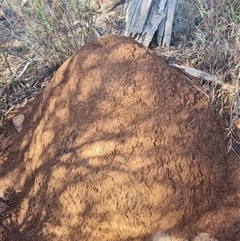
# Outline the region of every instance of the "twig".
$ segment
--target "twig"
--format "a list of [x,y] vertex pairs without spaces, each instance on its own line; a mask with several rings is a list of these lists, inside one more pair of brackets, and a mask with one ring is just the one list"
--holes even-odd
[[23,65],[26,64],[21,72],[17,77],[17,78],[21,78],[25,72],[26,72],[30,64],[32,64],[34,62],[43,61],[43,59],[41,58],[34,58],[36,59],[31,59],[28,61],[26,61],[20,64],[14,72],[13,76],[10,82],[13,82],[11,81],[15,78],[16,74]]
[[170,64],[170,65],[180,69],[189,75],[198,78],[200,78],[207,81],[212,82],[212,83],[221,85],[222,89],[230,90],[231,91],[235,91],[236,89],[235,87],[229,84],[223,83],[220,81],[214,78],[214,77],[207,73],[196,69],[191,67],[180,65],[174,64]]

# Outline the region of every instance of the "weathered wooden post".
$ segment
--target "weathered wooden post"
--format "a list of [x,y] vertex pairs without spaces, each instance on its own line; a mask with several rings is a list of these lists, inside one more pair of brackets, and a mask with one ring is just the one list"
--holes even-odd
[[154,37],[157,45],[169,47],[170,43],[172,28],[173,19],[175,10],[176,0],[131,0],[128,6],[126,17],[126,26],[124,35],[133,38],[143,45],[148,46]]

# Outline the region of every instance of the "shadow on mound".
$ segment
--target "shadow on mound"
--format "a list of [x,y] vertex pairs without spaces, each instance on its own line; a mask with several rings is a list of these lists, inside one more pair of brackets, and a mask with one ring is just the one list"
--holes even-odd
[[42,95],[36,98],[32,104],[22,112],[26,115],[26,122],[22,133],[17,135],[11,125],[1,134],[4,141],[0,145],[2,156],[1,188],[10,186],[17,190],[21,190],[9,204],[9,210],[1,222],[6,234],[6,240],[42,240],[151,240],[160,230],[177,238],[183,237],[190,238],[201,232],[207,232],[219,240],[237,240],[239,236],[239,223],[238,216],[239,204],[237,197],[239,176],[237,172],[238,160],[231,154],[225,157],[225,148],[223,132],[224,126],[221,120],[211,112],[206,99],[177,71],[167,65],[148,49],[125,37],[104,36],[85,45],[62,65]]

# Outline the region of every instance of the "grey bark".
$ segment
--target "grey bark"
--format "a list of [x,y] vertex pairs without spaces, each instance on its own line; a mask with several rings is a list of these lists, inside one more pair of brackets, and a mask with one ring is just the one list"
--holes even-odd
[[156,37],[156,42],[159,47],[160,45],[169,47],[171,36],[173,19],[175,10],[176,0],[131,0],[128,6],[126,17],[126,26],[124,35],[133,38],[143,45],[148,46],[152,40],[155,35]]

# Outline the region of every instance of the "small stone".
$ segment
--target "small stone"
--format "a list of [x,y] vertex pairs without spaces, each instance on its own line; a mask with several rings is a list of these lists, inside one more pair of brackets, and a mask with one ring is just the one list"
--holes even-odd
[[195,237],[194,241],[219,241],[217,239],[211,238],[210,237],[208,233],[201,233],[196,237]]
[[162,232],[157,233],[154,237],[153,240],[154,241],[172,241],[172,238],[168,235]]
[[22,131],[23,127],[23,123],[25,119],[25,116],[22,114],[20,114],[16,116],[12,119],[12,121],[16,129],[19,133]]

